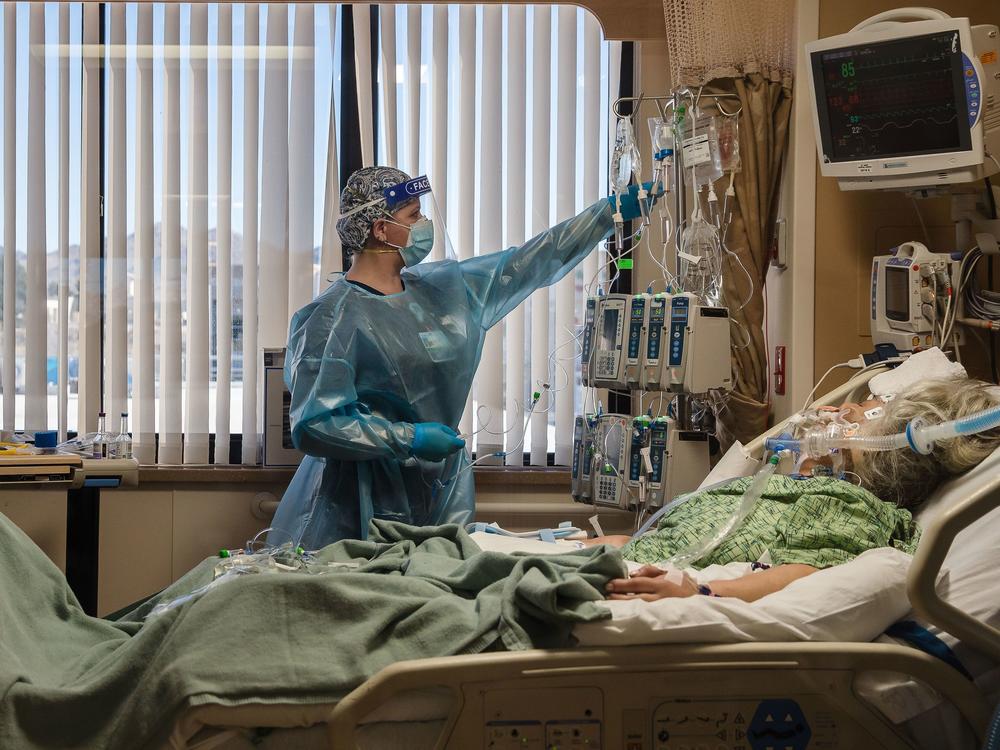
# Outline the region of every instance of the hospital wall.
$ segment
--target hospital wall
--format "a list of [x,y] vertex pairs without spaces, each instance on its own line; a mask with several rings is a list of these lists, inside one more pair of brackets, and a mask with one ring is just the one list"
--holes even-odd
[[[917,211],[921,213],[926,224],[932,251],[954,251],[954,227],[950,218],[950,201],[947,197],[927,198],[915,202],[902,193],[865,191],[840,192],[834,179],[822,177],[817,171],[815,197],[815,270],[814,365],[817,378],[832,365],[872,350],[868,310],[871,261],[873,256],[886,253],[889,248],[909,240],[925,241]],[[902,5],[891,0],[819,0],[818,32],[820,38],[845,32],[865,18]],[[972,23],[1000,24],[1000,3],[995,0],[939,0],[927,4],[957,17],[968,16]],[[972,375],[989,379],[986,339],[971,335],[962,348],[963,360]],[[850,373],[831,374],[826,384],[831,387],[845,381]],[[801,97],[809,95],[800,87],[797,94]]]

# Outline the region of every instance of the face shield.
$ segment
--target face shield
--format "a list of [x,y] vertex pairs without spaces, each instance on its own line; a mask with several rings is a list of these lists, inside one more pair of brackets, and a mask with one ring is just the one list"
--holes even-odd
[[385,232],[385,239],[379,238],[387,248],[375,252],[398,251],[409,268],[425,260],[457,259],[446,230],[444,206],[439,206],[426,176],[419,176],[385,188],[368,202],[358,205],[341,215],[341,221],[357,215],[360,220],[370,222],[367,229],[369,233],[376,222],[381,220],[398,229]]

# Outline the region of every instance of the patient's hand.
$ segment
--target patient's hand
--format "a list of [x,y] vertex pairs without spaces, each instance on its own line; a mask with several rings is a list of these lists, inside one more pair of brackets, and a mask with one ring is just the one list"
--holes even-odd
[[[769,569],[751,573],[735,579],[711,581],[708,585],[711,592],[721,597],[732,597],[752,602],[782,589],[792,582],[818,571],[808,564],[793,564],[777,565]],[[614,579],[607,585],[608,599],[653,601],[664,598],[688,597],[698,593],[698,584],[689,576],[685,574],[683,582],[679,584],[667,579],[664,571],[654,566],[646,565],[631,574],[630,579]]]
[[601,536],[583,541],[584,546],[595,546],[605,544],[617,548],[621,548],[631,541],[631,537],[627,535],[612,535],[610,536]]
[[680,584],[668,579],[662,569],[650,565],[646,565],[632,573],[629,579],[614,579],[607,584],[608,598],[614,600],[629,600],[640,599],[646,601],[653,601],[664,598],[688,597],[698,593],[697,584],[686,574]]

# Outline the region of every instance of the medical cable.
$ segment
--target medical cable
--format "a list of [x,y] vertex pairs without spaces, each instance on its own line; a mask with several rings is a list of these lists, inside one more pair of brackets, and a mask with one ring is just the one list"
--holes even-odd
[[[542,392],[548,393],[550,389],[548,384],[543,384],[543,392],[537,391],[533,393],[532,400],[522,425],[520,439],[516,445],[504,451],[497,451],[481,456],[460,469],[450,478],[446,481],[442,482],[440,478],[435,478],[433,484],[428,484],[425,478],[423,483],[432,490],[432,500],[436,499],[438,492],[456,481],[466,472],[471,470],[476,466],[490,459],[497,459],[504,460],[508,456],[515,453],[521,449],[524,443],[528,428],[541,398]],[[503,435],[517,425],[513,425]]]
[[[518,445],[505,451],[493,452],[478,458],[458,471],[454,476],[444,482],[437,478],[431,484],[422,476],[423,484],[430,489],[435,497],[438,491],[449,485],[465,472],[487,459],[496,458],[503,459],[523,446],[526,434],[532,418],[536,414],[546,413],[551,410],[552,395],[566,390],[573,380],[568,371],[561,363],[561,358],[556,356],[559,351],[567,346],[579,343],[582,333],[574,333],[568,329],[564,329],[570,336],[569,340],[552,349],[547,359],[548,363],[549,382],[535,382],[538,389],[534,392],[530,406],[525,417]],[[500,432],[495,432],[488,429],[486,424],[471,432],[459,435],[459,439],[468,440],[482,432],[495,436],[505,436],[518,425],[512,420],[511,426]],[[556,366],[561,370],[565,379],[564,386],[554,389],[551,384],[554,379]],[[543,393],[548,396],[545,407],[541,409],[537,407]],[[482,409],[492,409],[488,404],[477,407],[477,420]],[[582,345],[579,350],[574,352],[572,358],[573,362],[582,351]],[[515,409],[519,410],[523,408],[519,403],[515,402]]]
[[925,242],[929,248],[931,244],[930,236],[922,213],[915,197],[911,195],[911,201],[923,233]]
[[[223,549],[218,552],[219,561],[213,571],[213,581],[176,598],[160,600],[145,616],[146,620],[153,619],[184,604],[202,596],[212,590],[246,575],[292,573],[316,575],[357,570],[362,563],[352,561],[336,562],[319,560],[314,553],[306,550],[299,545],[288,542],[278,546],[266,546],[260,550],[240,549],[235,550]],[[254,536],[254,542],[263,534],[272,529],[266,529]]]
[[[498,431],[488,429],[490,423],[495,415],[497,410],[487,404],[482,404],[477,407],[476,412],[476,418],[481,427],[468,433],[459,434],[457,438],[468,441],[471,438],[481,433],[485,433],[492,436],[505,436],[514,430],[518,422],[523,411],[523,406],[519,401],[515,399],[513,405],[513,409],[518,418],[518,420],[512,420],[511,426],[506,429],[502,429]],[[484,409],[489,411],[489,418],[484,421],[481,417],[481,413]]]
[[848,367],[854,369],[858,369],[858,371],[852,378],[878,367],[890,364],[899,364],[904,361],[905,357],[893,357],[885,360],[876,362],[859,368],[854,364],[854,360],[836,364],[830,367],[817,382],[807,397],[801,410],[803,411],[809,408],[815,394],[826,378],[836,369]]
[[728,249],[723,241],[721,247],[723,252],[734,259],[744,274],[748,282],[750,290],[748,295],[741,305],[733,312],[737,313],[742,311],[751,301],[756,290],[756,284],[742,260],[738,254]]
[[729,319],[730,324],[735,326],[742,331],[746,339],[746,343],[741,345],[733,344],[733,348],[739,350],[745,349],[750,347],[752,343],[752,338],[747,326],[737,319],[731,316]]
[[637,539],[643,535],[663,516],[670,511],[698,494],[720,488],[731,484],[733,480],[730,478],[726,479],[708,486],[700,487],[690,492],[679,495],[670,502],[661,507],[633,534],[632,539]]
[[984,744],[984,750],[1000,750],[1000,706],[999,704],[994,712],[986,733]]

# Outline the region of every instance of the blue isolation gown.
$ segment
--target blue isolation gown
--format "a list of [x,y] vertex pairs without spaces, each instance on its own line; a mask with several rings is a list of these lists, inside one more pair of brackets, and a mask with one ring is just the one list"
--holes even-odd
[[386,296],[374,295],[341,278],[292,317],[284,376],[291,393],[290,415],[293,443],[306,454],[276,512],[268,540],[272,545],[292,541],[312,550],[344,538],[366,538],[370,519],[379,518],[421,525],[471,522],[475,506],[473,478],[466,449],[436,463],[411,456],[415,422],[438,422],[457,428],[470,392],[487,332],[535,290],[559,281],[613,230],[612,208],[604,198],[576,216],[544,232],[522,246],[458,262],[449,260],[423,263],[401,272],[406,291]]

